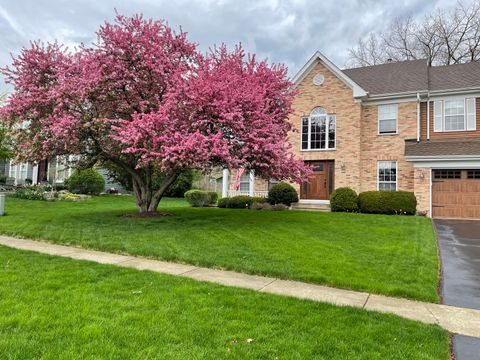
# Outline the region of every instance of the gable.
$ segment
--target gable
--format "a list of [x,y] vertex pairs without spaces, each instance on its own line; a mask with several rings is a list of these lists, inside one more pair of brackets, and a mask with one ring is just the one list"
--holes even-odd
[[364,97],[368,95],[366,91],[343,72],[332,62],[322,54],[318,50],[291,80],[296,88],[310,73],[314,69],[316,65],[320,64],[324,66],[331,73],[351,89],[353,93],[353,97]]

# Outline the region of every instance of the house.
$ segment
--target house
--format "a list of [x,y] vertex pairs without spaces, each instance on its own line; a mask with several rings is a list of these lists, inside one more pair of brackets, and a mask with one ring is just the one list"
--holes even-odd
[[[63,156],[47,160],[43,160],[37,163],[31,162],[16,163],[12,160],[8,160],[0,163],[0,175],[5,175],[12,180],[12,183],[16,185],[35,184],[49,183],[50,184],[63,184],[71,175],[74,169],[75,156]],[[107,170],[103,168],[97,168],[98,172],[102,175],[105,180],[105,187],[104,192],[107,192],[114,188],[120,193],[128,193],[128,191],[120,184],[111,179]]]
[[[298,92],[294,104],[294,112],[289,119],[298,131],[289,135],[289,139],[297,156],[312,166],[313,172],[307,181],[295,185],[302,203],[328,203],[330,195],[335,188],[347,186],[358,192],[373,190],[388,191],[413,191],[417,197],[418,211],[434,217],[461,218],[480,218],[480,103],[480,63],[476,62],[466,64],[432,67],[423,59],[341,70],[321,53],[317,51],[294,77],[293,82]],[[236,170],[223,170],[223,196],[242,194],[264,196],[272,182],[255,178],[253,173],[247,172],[236,182]]]

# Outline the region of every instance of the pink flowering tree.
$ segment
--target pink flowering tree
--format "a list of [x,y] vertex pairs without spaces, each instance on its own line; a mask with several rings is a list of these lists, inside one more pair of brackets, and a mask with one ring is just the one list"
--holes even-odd
[[[72,54],[58,44],[34,43],[13,60],[13,65],[1,70],[15,90],[0,113],[1,120],[14,128],[19,160],[35,161],[60,155],[78,155],[84,166],[98,164],[118,169],[129,176],[140,213],[155,211],[165,191],[185,169],[198,169],[205,172],[217,167],[254,169],[256,175],[267,179],[272,178],[299,181],[305,177],[307,170],[302,162],[293,157],[287,137],[293,126],[286,120],[292,111],[293,92],[284,67],[256,60],[254,56],[247,56],[240,46],[230,53],[224,45],[204,55],[197,50],[196,45],[188,41],[184,32],[176,33],[163,22],[143,19],[140,15],[129,18],[118,15],[114,24],[107,23],[98,30],[98,42],[92,47],[82,46]],[[161,185],[154,189],[152,182],[154,174],[159,171],[163,174]]]

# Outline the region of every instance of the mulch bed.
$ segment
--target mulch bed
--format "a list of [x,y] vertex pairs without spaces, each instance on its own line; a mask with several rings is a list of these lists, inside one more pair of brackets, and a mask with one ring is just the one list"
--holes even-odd
[[161,217],[172,216],[173,214],[165,212],[147,212],[143,213],[138,213],[124,214],[123,217],[130,218],[150,218]]

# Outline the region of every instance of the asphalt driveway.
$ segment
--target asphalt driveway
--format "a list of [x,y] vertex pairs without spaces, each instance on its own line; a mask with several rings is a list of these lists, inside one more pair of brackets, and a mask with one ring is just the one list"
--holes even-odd
[[[442,301],[444,304],[476,309],[480,309],[480,221],[460,220],[445,220],[435,219],[434,222],[436,229],[439,243],[442,268],[442,276],[441,289]],[[455,335],[453,340],[454,346],[454,351],[456,360],[480,360],[480,339]]]

